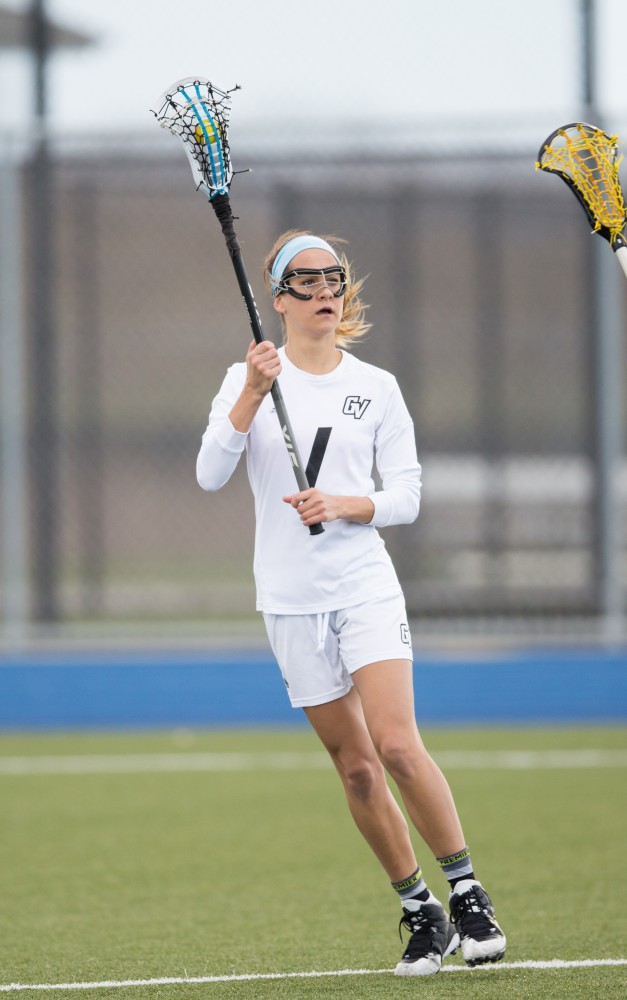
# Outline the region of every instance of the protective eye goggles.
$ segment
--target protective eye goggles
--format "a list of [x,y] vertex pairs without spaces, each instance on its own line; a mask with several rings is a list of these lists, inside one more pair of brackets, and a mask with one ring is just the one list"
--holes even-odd
[[340,297],[345,293],[347,279],[345,270],[337,264],[326,268],[318,269],[307,269],[303,268],[295,269],[286,273],[276,287],[276,294],[287,293],[298,299],[309,300],[323,287],[328,287],[334,297]]

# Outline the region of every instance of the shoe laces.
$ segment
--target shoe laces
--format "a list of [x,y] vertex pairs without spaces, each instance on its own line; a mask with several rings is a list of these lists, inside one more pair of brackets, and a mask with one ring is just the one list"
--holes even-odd
[[495,923],[492,916],[493,911],[488,896],[482,888],[477,886],[458,896],[453,896],[451,903],[451,920],[454,924],[462,926],[465,936],[474,937],[477,933],[486,932],[486,925],[493,927]]
[[402,929],[407,929],[411,936],[409,940],[403,957],[413,960],[427,956],[433,951],[436,929],[430,916],[421,909],[413,913],[404,913],[399,923],[399,938],[403,940]]
[[399,938],[403,941],[402,930],[403,928],[407,929],[412,935],[423,930],[429,926],[430,922],[427,916],[421,909],[413,913],[404,913],[399,922]]

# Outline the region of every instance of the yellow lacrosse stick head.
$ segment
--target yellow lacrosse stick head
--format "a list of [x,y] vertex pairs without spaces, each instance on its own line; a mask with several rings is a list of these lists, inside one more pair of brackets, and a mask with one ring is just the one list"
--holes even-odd
[[618,169],[623,157],[617,155],[618,139],[589,124],[579,122],[567,125],[555,130],[545,141],[540,149],[536,166],[540,169],[557,174],[568,183],[583,207],[595,231],[608,240],[613,248],[618,241],[627,220],[627,214],[619,177]]

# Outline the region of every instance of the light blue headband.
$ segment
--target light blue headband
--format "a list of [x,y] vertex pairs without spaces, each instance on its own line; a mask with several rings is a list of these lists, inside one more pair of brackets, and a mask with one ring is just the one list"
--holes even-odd
[[289,263],[297,254],[306,249],[320,249],[328,251],[339,263],[339,259],[336,252],[325,240],[310,234],[293,237],[281,249],[277,255],[271,270],[270,281],[273,295],[276,296],[279,290],[279,285]]

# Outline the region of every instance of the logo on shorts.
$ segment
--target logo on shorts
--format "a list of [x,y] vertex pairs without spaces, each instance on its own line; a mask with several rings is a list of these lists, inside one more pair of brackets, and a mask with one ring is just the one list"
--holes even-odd
[[409,628],[406,622],[400,625],[400,632],[401,640],[405,645],[411,646],[411,637]]
[[351,415],[357,420],[361,419],[372,399],[363,399],[358,396],[347,396],[345,399],[342,412],[346,415]]

